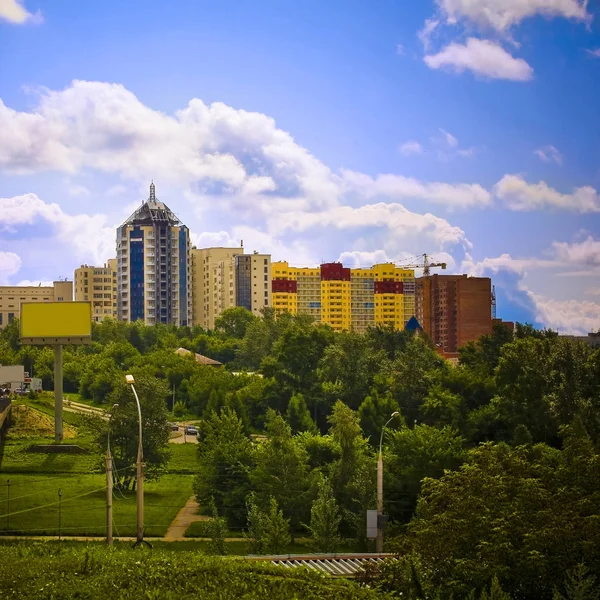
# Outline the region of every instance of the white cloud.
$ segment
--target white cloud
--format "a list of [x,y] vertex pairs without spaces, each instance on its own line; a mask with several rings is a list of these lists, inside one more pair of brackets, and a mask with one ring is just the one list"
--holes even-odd
[[405,200],[410,199],[442,204],[449,207],[457,207],[461,208],[487,206],[491,204],[491,197],[488,191],[478,184],[453,184],[438,182],[423,182],[419,180],[399,175],[379,175],[374,178],[361,173],[345,170],[342,174],[345,189],[358,194],[365,199],[371,199],[379,197],[395,200]]
[[53,281],[35,280],[22,280],[15,284],[15,286],[34,287],[53,287]]
[[533,184],[529,184],[520,175],[505,175],[493,188],[494,193],[509,209],[519,211],[527,211],[548,208],[553,208],[583,213],[600,212],[600,198],[596,190],[590,186],[575,188],[571,194],[562,194],[543,181]]
[[458,141],[457,138],[448,132],[441,128],[439,128],[439,130],[442,134],[445,142],[450,148],[454,148],[458,145]]
[[600,303],[575,300],[554,300],[547,297],[529,292],[530,296],[534,300],[537,310],[537,318],[546,326],[559,331],[560,334],[567,334],[584,335],[600,328]]
[[9,278],[20,270],[22,263],[21,257],[12,252],[8,252],[0,251],[0,284],[6,284],[8,279]]
[[592,50],[588,49],[587,48],[587,52],[592,56],[595,58],[600,58],[600,48]]
[[454,23],[460,19],[466,19],[484,28],[489,28],[502,32],[519,23],[523,20],[537,15],[541,15],[549,18],[558,17],[588,22],[592,17],[587,11],[588,0],[436,0],[438,5],[450,23]]
[[404,55],[405,53],[405,48],[403,44],[397,44],[396,49],[396,54],[400,56]]
[[418,32],[417,36],[423,45],[426,52],[429,48],[431,43],[431,38],[435,30],[440,23],[437,19],[432,18],[426,20],[423,29]]
[[553,162],[561,166],[564,158],[557,148],[551,145],[549,145],[535,150],[534,153],[538,157],[545,162]]
[[535,293],[528,288],[524,280],[529,269],[548,267],[557,268],[557,262],[537,259],[512,259],[508,253],[495,258],[486,258],[480,262],[473,261],[470,255],[461,265],[462,271],[473,276],[492,276],[497,290],[501,290],[511,302],[529,311],[533,321],[554,329],[559,329],[561,333],[582,335],[600,326],[600,304],[587,301],[582,301],[575,299],[558,300],[550,298],[546,295]]
[[106,227],[106,217],[102,215],[89,215],[85,214],[71,215],[64,213],[58,204],[46,204],[34,194],[26,194],[10,198],[0,198],[0,230],[13,230],[19,226],[36,224],[40,219],[45,221],[54,227],[57,240],[61,243],[71,246],[75,252],[75,256],[80,260],[90,259],[96,263],[101,263],[115,254],[115,227]]
[[321,227],[343,230],[354,230],[359,231],[365,228],[379,228],[387,230],[398,240],[402,240],[403,236],[428,236],[440,248],[459,245],[470,247],[470,243],[467,239],[464,231],[458,227],[452,225],[446,220],[428,213],[424,214],[413,213],[400,204],[388,203],[379,203],[355,208],[348,206],[341,206],[320,212],[292,212],[280,215],[269,220],[269,232],[277,232],[281,235],[288,231],[301,232]]
[[18,24],[22,24],[29,21],[36,22],[41,22],[42,18],[40,13],[33,14],[28,12],[23,5],[22,0],[0,0],[0,19],[3,19],[11,23]]
[[582,267],[600,267],[600,242],[590,236],[582,242],[570,244],[565,242],[553,242],[552,247],[552,252],[558,260]]
[[400,148],[400,152],[405,156],[409,156],[415,154],[419,154],[423,153],[423,148],[421,144],[416,141],[410,140],[402,144]]
[[514,58],[498,44],[489,40],[483,40],[475,38],[469,38],[465,45],[453,42],[436,54],[424,56],[424,61],[431,69],[438,69],[448,67],[459,73],[469,70],[477,75],[494,79],[504,79],[516,81],[526,81],[531,79],[533,75],[533,70],[525,60]]
[[199,234],[192,232],[190,234],[192,244],[198,248],[221,247],[239,247],[241,240],[236,240],[232,239],[229,233],[225,231],[220,231],[216,232],[203,232]]
[[265,115],[232,108],[221,103],[205,104],[199,99],[192,99],[186,107],[171,116],[148,108],[121,85],[96,82],[77,81],[62,91],[43,90],[37,107],[32,112],[19,112],[0,104],[0,167],[14,173],[28,173],[46,169],[75,173],[86,167],[119,174],[126,178],[145,182],[155,177],[197,187],[198,191],[219,189],[221,193],[244,195],[276,191],[280,196],[301,197],[314,207],[322,207],[336,202],[338,191],[335,179],[328,168],[295,142],[290,134],[277,128],[273,120]]

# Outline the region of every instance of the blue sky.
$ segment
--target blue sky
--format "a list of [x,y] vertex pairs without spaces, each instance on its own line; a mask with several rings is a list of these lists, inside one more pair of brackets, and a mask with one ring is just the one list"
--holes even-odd
[[576,0],[288,1],[268,0],[82,3],[64,0],[0,0],[0,284],[70,277],[78,264],[103,262],[114,254],[114,229],[147,195],[147,186],[153,177],[160,197],[187,223],[198,245],[229,245],[243,239],[246,249],[264,251],[299,266],[340,259],[350,267],[389,259],[401,263],[425,252],[448,262],[450,271],[491,276],[497,288],[499,316],[578,333],[600,328],[600,11],[598,4]]

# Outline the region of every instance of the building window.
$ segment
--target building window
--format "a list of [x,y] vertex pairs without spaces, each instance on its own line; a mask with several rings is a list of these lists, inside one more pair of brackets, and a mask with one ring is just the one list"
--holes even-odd
[[14,319],[14,313],[8,313],[8,323],[11,323]]
[[62,297],[57,297],[57,301],[64,301],[64,298]]

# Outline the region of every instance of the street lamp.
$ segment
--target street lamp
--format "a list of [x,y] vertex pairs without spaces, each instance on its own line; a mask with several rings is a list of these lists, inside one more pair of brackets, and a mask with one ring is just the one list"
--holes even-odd
[[376,550],[379,554],[383,552],[383,532],[382,523],[379,523],[380,518],[383,514],[383,464],[382,447],[384,432],[387,426],[395,417],[399,415],[399,411],[394,411],[389,419],[382,428],[380,439],[378,459],[377,470],[377,507],[378,523],[376,545]]
[[139,427],[139,434],[137,460],[136,464],[137,470],[136,490],[137,500],[137,539],[134,548],[145,542],[150,546],[150,544],[143,539],[143,457],[142,434],[142,420],[140,402],[134,386],[135,381],[133,375],[128,374],[126,377],[126,383],[130,385],[137,403]]
[[112,509],[112,492],[113,488],[112,467],[112,457],[110,449],[110,421],[113,411],[120,405],[114,404],[108,416],[107,445],[106,462],[107,486],[107,503],[106,507],[107,511],[107,545],[112,546],[113,542]]

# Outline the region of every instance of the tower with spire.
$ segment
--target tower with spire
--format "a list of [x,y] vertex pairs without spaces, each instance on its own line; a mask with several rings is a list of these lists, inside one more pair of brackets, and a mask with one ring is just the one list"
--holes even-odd
[[170,209],[167,205],[157,199],[155,185],[152,180],[148,198],[117,230],[117,315],[119,319],[130,322],[141,320],[150,325],[161,323],[182,326],[189,324],[191,310],[190,287],[190,247],[189,230]]

